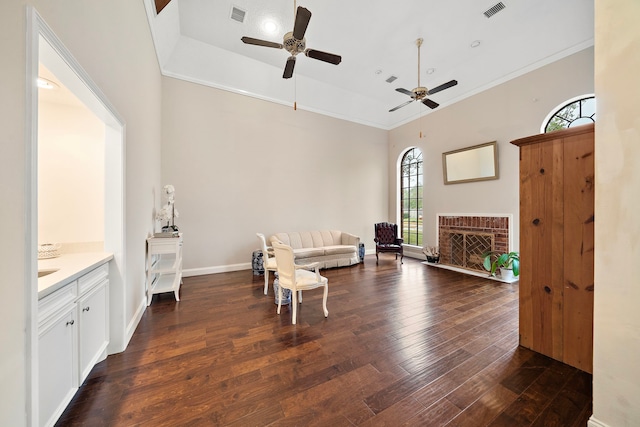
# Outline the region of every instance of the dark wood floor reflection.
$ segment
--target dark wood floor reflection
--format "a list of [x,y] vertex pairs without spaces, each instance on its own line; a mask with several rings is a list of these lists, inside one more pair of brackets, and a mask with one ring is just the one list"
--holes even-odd
[[518,346],[518,284],[505,284],[427,266],[409,257],[401,264],[392,257],[382,255],[378,267],[373,256],[367,256],[363,265],[322,271],[329,279],[328,319],[323,317],[320,290],[306,292],[298,313],[298,325],[292,325],[288,306],[277,316],[272,288],[267,296],[263,296],[263,278],[246,271],[185,278],[178,304],[170,293],[155,296],[124,353],[111,356],[96,366],[57,425],[114,426],[437,426],[585,426],[591,413],[592,388],[590,375]]

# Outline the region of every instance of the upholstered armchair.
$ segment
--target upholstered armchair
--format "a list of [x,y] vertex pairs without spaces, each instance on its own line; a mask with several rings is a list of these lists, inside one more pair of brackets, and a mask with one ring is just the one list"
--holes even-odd
[[[276,259],[279,285],[277,314],[279,315],[281,310],[282,296],[282,288],[291,290],[292,324],[296,324],[297,317],[298,303],[302,303],[302,291],[322,287],[324,291],[322,302],[324,316],[328,317],[327,301],[328,295],[328,279],[319,274],[319,263],[317,262],[311,264],[299,265],[295,264],[293,249],[289,246],[279,242],[273,242],[273,247]],[[314,271],[307,271],[314,268]]]
[[264,294],[267,295],[268,293],[269,279],[269,271],[276,272],[277,270],[276,259],[272,248],[267,246],[265,236],[260,233],[256,233],[260,243],[263,254],[263,258],[264,278],[265,279],[264,286]]
[[374,241],[376,244],[376,264],[378,264],[378,255],[380,252],[384,253],[388,252],[395,253],[397,261],[397,255],[400,254],[401,258],[401,263],[403,263],[403,239],[398,237],[397,224],[388,223],[387,221],[382,223],[376,223],[374,226],[375,236]]

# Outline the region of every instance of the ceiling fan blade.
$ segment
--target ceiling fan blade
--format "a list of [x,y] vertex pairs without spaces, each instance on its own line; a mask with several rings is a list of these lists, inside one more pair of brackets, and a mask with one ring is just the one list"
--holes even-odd
[[445,89],[449,88],[458,84],[457,80],[452,80],[448,82],[434,88],[428,91],[427,94],[430,95],[441,91]]
[[283,44],[263,40],[244,36],[240,39],[246,44],[249,44],[267,47],[275,48],[279,48],[279,49],[283,48]]
[[422,102],[423,104],[432,109],[438,108],[439,104],[426,97]]
[[283,76],[284,80],[292,77],[295,65],[296,60],[295,56],[290,56],[287,60],[284,71]]
[[396,107],[389,110],[389,112],[392,112],[397,110],[413,102],[413,100],[410,100]]
[[312,49],[306,49],[304,54],[308,57],[326,62],[337,65],[341,62],[341,56],[339,55],[333,54]]
[[297,9],[294,26],[293,33],[293,37],[298,40],[302,40],[306,31],[308,25],[311,17],[311,12],[307,9],[303,7],[298,7]]
[[401,93],[405,94],[412,97],[413,98],[415,98],[415,93],[411,91],[407,90],[403,88],[398,88],[395,90]]

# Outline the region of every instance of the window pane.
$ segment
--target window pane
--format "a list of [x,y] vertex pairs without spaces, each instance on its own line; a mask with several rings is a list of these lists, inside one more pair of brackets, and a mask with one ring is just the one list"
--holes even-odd
[[595,114],[596,102],[595,97],[588,97],[570,103],[564,106],[555,113],[549,120],[545,128],[545,132],[549,132],[589,123],[595,122]]
[[416,245],[422,245],[422,215],[423,193],[423,170],[422,153],[418,148],[413,148],[406,153],[401,162],[401,186],[400,190],[401,194],[402,225],[400,232],[405,244]]

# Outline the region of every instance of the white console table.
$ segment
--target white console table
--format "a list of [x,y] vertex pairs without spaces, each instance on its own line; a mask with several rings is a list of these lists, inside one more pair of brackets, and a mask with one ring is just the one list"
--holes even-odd
[[151,304],[153,295],[168,292],[174,292],[176,301],[180,301],[179,294],[180,286],[182,283],[182,253],[183,237],[181,232],[177,237],[152,237],[147,239],[147,255],[146,268],[147,274],[146,281],[147,305]]

